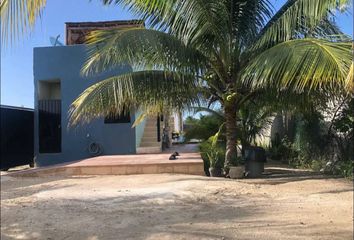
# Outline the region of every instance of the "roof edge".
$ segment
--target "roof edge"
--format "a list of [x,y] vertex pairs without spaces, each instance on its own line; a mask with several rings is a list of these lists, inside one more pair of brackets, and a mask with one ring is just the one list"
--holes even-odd
[[79,22],[65,22],[66,25],[70,25],[79,24],[77,25],[84,24],[90,24],[94,25],[107,24],[124,24],[122,23],[129,24],[144,24],[144,20],[138,19],[133,19],[129,20],[121,20],[103,21],[97,21]]
[[33,111],[35,110],[33,108],[21,107],[16,106],[4,105],[0,105],[0,109],[1,108],[11,109],[18,110]]

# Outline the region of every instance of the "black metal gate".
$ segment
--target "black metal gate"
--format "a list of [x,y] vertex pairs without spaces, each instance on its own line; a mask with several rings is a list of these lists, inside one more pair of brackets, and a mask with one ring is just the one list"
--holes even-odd
[[39,120],[39,153],[56,153],[61,152],[61,100],[38,100]]
[[0,130],[1,134],[1,141],[0,166],[1,170],[5,170],[9,168],[23,165],[28,164],[33,165],[34,150],[34,114],[33,109],[20,108],[16,107],[6,106],[1,106],[0,111],[0,120],[1,126]]

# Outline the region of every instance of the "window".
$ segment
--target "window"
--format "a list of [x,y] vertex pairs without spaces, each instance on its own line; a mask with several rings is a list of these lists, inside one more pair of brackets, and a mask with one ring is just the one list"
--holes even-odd
[[125,123],[130,123],[131,121],[130,116],[130,112],[124,112],[126,113],[116,114],[109,114],[109,115],[105,117],[104,122],[106,124]]

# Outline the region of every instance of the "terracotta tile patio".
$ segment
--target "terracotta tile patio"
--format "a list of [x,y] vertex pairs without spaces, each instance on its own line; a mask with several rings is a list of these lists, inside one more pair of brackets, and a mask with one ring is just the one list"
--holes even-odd
[[[8,176],[19,176],[23,177],[28,176],[69,175],[119,175],[142,174],[171,173],[198,175],[204,175],[204,171],[203,162],[199,153],[195,152],[195,148],[191,146],[183,147],[173,147],[169,151],[158,154],[146,154],[124,155],[113,155],[90,158],[78,161],[55,165],[48,167],[42,167],[26,170],[9,173]],[[177,150],[179,150],[180,155],[177,160],[169,160],[170,153]]]

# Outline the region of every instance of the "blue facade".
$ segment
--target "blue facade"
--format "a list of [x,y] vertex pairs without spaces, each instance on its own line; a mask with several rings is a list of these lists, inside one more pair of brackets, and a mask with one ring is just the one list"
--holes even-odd
[[[35,135],[34,148],[35,161],[38,167],[87,158],[92,156],[88,150],[89,143],[93,141],[99,143],[102,148],[102,155],[127,154],[135,154],[137,141],[136,136],[136,129],[131,127],[135,119],[135,114],[131,112],[131,123],[125,123],[105,124],[103,119],[97,119],[88,124],[81,125],[74,128],[68,128],[68,111],[71,103],[89,86],[103,79],[112,75],[131,71],[130,66],[122,66],[116,69],[112,72],[95,76],[85,77],[81,75],[80,71],[86,57],[85,45],[71,45],[73,46],[50,47],[34,48],[34,87],[35,91],[34,104],[34,131]],[[52,98],[61,99],[61,151],[57,153],[39,153],[39,114],[38,101],[46,94],[51,94]],[[43,83],[47,84],[54,84],[53,86],[59,86],[60,90],[53,93],[48,93],[53,90],[42,90]]]

